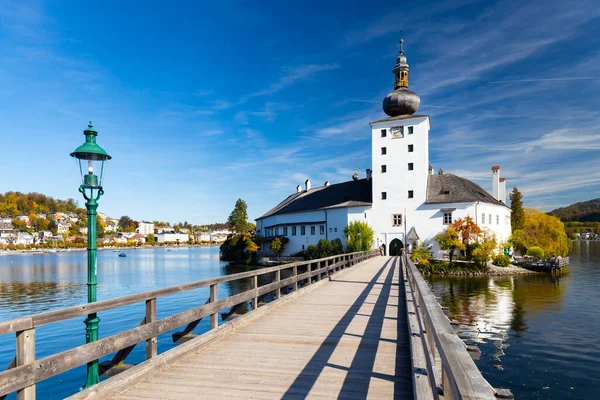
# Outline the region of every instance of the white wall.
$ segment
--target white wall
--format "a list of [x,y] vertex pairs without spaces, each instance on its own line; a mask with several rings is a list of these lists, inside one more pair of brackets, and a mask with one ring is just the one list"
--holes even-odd
[[[266,228],[277,229],[277,236],[283,236],[283,226],[287,227],[287,237],[289,241],[284,248],[283,256],[288,256],[299,252],[305,249],[310,245],[316,245],[319,240],[324,239],[329,241],[339,239],[345,247],[346,243],[344,233],[344,228],[349,222],[358,220],[365,221],[369,220],[370,207],[353,207],[349,208],[337,208],[325,210],[317,210],[309,212],[283,214],[264,218],[257,221],[257,230],[260,230],[260,235],[265,237]],[[270,254],[270,241],[261,245],[261,254]],[[301,235],[301,227],[305,226],[305,234]],[[311,227],[315,226],[315,235],[311,234]],[[296,235],[292,235],[293,231],[292,226],[296,226]],[[320,229],[321,225],[325,229],[322,235]]]
[[[426,245],[431,245],[431,249],[436,257],[441,257],[443,253],[435,241],[435,236],[440,233],[446,230],[448,226],[443,223],[443,209],[455,209],[452,213],[452,221],[454,222],[460,218],[471,217],[482,230],[487,229],[494,233],[498,243],[506,242],[510,236],[511,231],[510,222],[510,209],[504,206],[485,203],[450,203],[446,204],[422,204],[417,210],[408,213],[407,226],[407,232],[414,225],[421,241],[425,241]],[[492,224],[489,224],[489,215],[492,214]],[[485,214],[485,223],[482,223],[482,214]]]
[[154,234],[154,225],[155,224],[151,223],[140,222],[137,230],[139,234],[145,235],[145,236],[149,234]]
[[189,235],[184,233],[160,233],[156,235],[158,243],[169,242],[175,242],[179,241],[179,243],[184,243],[188,241],[189,239]]
[[[429,163],[428,138],[430,126],[428,116],[422,116],[393,121],[386,121],[371,124],[372,133],[373,207],[371,222],[376,235],[375,247],[384,244],[388,250],[391,241],[397,238],[405,242],[404,238],[406,213],[416,209],[425,202],[426,196],[428,167]],[[403,138],[394,138],[392,134],[392,127],[403,127],[404,133]],[[393,226],[393,214],[403,214],[403,226]],[[386,137],[381,137],[381,129],[386,129]],[[408,190],[413,190],[413,198],[408,197]],[[386,192],[387,198],[383,201],[381,192]],[[408,145],[413,145],[413,152],[408,152]],[[408,169],[408,163],[413,163],[413,170]],[[382,155],[382,147],[386,147],[386,154]],[[382,165],[386,165],[386,172],[382,173]],[[413,133],[409,135],[409,127],[413,127]]]

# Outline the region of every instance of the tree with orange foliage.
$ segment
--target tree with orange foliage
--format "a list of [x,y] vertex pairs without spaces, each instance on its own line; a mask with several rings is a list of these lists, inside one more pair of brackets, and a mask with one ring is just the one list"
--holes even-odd
[[481,233],[481,229],[474,221],[470,216],[466,216],[468,217],[458,219],[453,223],[451,227],[456,231],[464,244],[467,245],[472,242],[476,242],[478,240]]

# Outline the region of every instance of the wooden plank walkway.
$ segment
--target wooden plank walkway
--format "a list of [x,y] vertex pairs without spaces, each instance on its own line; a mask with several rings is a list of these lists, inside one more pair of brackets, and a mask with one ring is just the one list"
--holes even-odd
[[413,397],[404,285],[402,275],[400,257],[376,257],[333,277],[330,281],[294,301],[280,307],[217,342],[197,351],[179,362],[136,384],[114,398],[118,400],[235,398],[242,399],[295,399],[312,398],[365,399],[407,399]]

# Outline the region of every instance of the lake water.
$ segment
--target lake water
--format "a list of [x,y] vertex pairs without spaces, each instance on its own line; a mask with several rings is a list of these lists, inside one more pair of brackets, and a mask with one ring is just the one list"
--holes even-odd
[[597,399],[600,374],[600,242],[574,242],[570,257],[570,266],[561,273],[506,277],[464,278],[431,277],[427,278],[443,306],[450,307],[451,318],[461,322],[457,332],[469,344],[476,344],[481,351],[481,357],[476,363],[484,376],[493,386],[510,388],[517,399]]
[[[466,342],[478,344],[482,357],[476,362],[483,374],[494,387],[509,387],[518,399],[595,399],[600,380],[600,242],[575,242],[570,258],[571,265],[563,274],[481,278],[429,278],[442,304],[449,307],[453,318],[461,322],[459,333]],[[21,316],[86,303],[86,252],[0,256],[0,321]],[[98,251],[98,300],[244,271],[241,267],[229,267],[218,259],[218,248],[182,248],[172,251],[162,248],[127,251],[127,258],[120,258],[112,251]],[[36,328],[36,357],[41,358],[85,343],[84,317]],[[143,303],[100,313],[100,338],[137,326],[144,316],[145,309]],[[38,384],[38,399],[60,399],[76,392],[85,380],[85,365]],[[208,296],[208,287],[157,300],[157,313],[160,318],[203,304]],[[15,353],[14,335],[1,335],[0,340],[0,370],[8,366]],[[219,287],[219,298],[250,288],[250,280],[228,283]],[[127,363],[139,363],[145,359],[145,346],[140,343],[127,359]],[[170,332],[158,338],[159,353],[173,347]],[[208,330],[209,321],[205,318],[196,330],[199,334]]]
[[[86,252],[79,251],[28,255],[10,255],[0,256],[0,322],[26,315],[82,304],[87,301],[87,269]],[[118,253],[107,250],[98,252],[98,300],[106,299],[244,271],[245,267],[230,267],[220,260],[218,247],[160,249],[126,250],[127,257],[118,257]],[[85,343],[85,333],[84,316],[67,321],[43,326],[36,329],[36,358],[41,358]],[[37,384],[38,399],[61,399],[76,392],[85,381],[86,367],[82,366]],[[104,337],[138,326],[145,314],[145,305],[142,303],[100,313],[100,337]],[[207,287],[185,293],[157,299],[157,316],[161,318],[204,304],[209,295]],[[0,335],[0,370],[5,369],[15,355],[15,335]],[[250,280],[219,284],[219,298],[233,294],[250,288]],[[127,363],[139,363],[145,359],[145,344],[139,344],[127,359]],[[174,347],[170,332],[158,337],[159,353]],[[206,317],[196,329],[197,334],[209,329],[209,321]],[[16,395],[12,394],[7,399],[15,399]]]

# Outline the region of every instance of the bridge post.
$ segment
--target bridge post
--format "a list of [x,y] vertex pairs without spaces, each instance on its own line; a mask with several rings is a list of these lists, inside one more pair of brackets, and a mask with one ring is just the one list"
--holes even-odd
[[[214,302],[218,301],[218,284],[213,284],[211,285],[210,286],[210,303],[214,303]],[[213,313],[210,316],[210,330],[214,329],[218,327],[218,311]]]
[[[148,324],[157,320],[156,303],[156,298],[146,300],[146,316],[145,323]],[[157,337],[152,337],[146,341],[146,360],[151,359],[157,355]]]
[[320,261],[318,262],[317,263],[317,273],[318,271],[317,277],[317,281],[321,281],[322,269],[324,261]]
[[252,309],[255,310],[258,308],[258,295],[257,297],[258,290],[257,292],[258,284],[258,276],[256,275],[255,274],[252,278],[252,289],[254,289],[254,297],[252,301]]
[[[18,367],[35,361],[35,328],[34,328],[16,332],[16,366]],[[35,400],[36,396],[36,389],[35,384],[17,391],[17,400]]]
[[[277,270],[276,272],[275,281],[278,282],[281,280],[281,270]],[[279,299],[281,296],[281,288],[278,288],[276,291],[276,299]]]
[[[295,264],[293,267],[293,272],[292,272],[294,277],[297,277],[298,274],[297,267]],[[298,289],[298,281],[296,280],[293,285],[294,291],[297,291]]]

